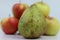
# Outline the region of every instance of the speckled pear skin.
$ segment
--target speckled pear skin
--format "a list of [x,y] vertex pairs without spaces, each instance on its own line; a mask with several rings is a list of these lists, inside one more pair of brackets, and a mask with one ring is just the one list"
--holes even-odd
[[41,12],[36,8],[37,7],[32,5],[31,7],[26,9],[21,17],[19,21],[18,28],[19,33],[26,38],[32,38],[30,39],[35,38],[41,37],[39,36],[45,33],[44,32],[46,27],[46,22],[45,18]]

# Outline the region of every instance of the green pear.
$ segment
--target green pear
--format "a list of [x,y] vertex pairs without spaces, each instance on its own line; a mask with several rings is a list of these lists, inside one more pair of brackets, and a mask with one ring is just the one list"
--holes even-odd
[[60,26],[59,28],[59,22],[56,18],[48,17],[47,19],[46,17],[47,26],[45,34],[47,35],[51,35],[52,36],[57,34],[59,30]]
[[37,6],[31,6],[31,7],[26,9],[21,17],[19,21],[18,28],[19,32],[23,37],[28,38],[37,38],[41,36],[43,33],[44,35],[44,33],[46,29],[46,21],[44,15],[35,7]]

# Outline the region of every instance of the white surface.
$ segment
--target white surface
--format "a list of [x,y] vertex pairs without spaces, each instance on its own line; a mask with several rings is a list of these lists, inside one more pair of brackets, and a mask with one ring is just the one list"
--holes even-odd
[[[15,35],[8,35],[4,34],[2,30],[1,29],[0,27],[0,40],[24,40],[22,39],[26,40],[23,36],[19,35],[18,34],[17,32]],[[39,38],[37,39],[42,40],[60,40],[60,30],[56,36],[42,36]],[[32,40],[32,39],[31,38],[31,40]]]

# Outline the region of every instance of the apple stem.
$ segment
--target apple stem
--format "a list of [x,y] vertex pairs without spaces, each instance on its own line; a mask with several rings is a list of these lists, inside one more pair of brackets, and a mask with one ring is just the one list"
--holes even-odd
[[9,13],[9,18],[11,16]]
[[19,0],[19,3],[21,3],[21,0]]
[[41,4],[43,1],[44,0],[41,0]]

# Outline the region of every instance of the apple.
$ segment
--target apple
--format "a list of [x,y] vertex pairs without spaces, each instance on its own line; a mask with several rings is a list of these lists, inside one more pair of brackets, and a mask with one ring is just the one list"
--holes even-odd
[[46,3],[42,2],[39,2],[35,3],[36,6],[40,12],[42,12],[45,17],[47,17],[49,15],[50,9],[50,8]]
[[1,19],[0,21],[0,26],[1,24]]
[[3,32],[6,34],[15,34],[18,29],[18,19],[14,17],[8,17],[10,18],[5,18],[1,20],[1,24]]
[[54,36],[58,33],[60,26],[59,28],[59,23],[57,19],[52,17],[48,17],[46,18],[47,26],[45,34],[47,35]]
[[25,4],[18,3],[14,4],[12,9],[14,17],[17,17],[15,18],[20,19],[21,16],[26,8],[28,8],[28,5],[26,4]]

